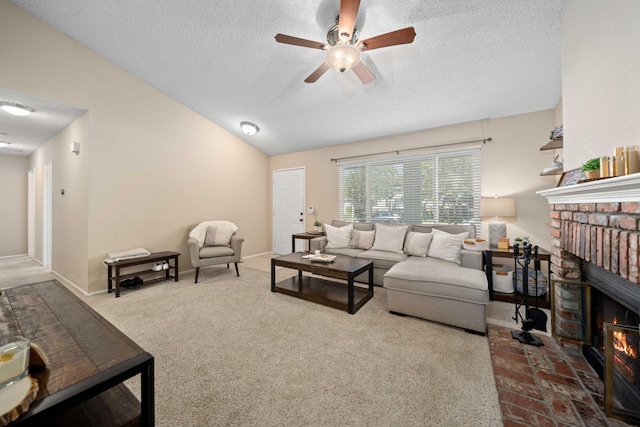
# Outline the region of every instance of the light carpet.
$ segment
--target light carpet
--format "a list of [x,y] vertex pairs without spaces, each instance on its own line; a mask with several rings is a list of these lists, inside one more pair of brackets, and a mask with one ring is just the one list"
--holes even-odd
[[[193,274],[183,274],[179,282],[168,281],[123,292],[120,298],[105,294],[82,298],[91,306],[156,358],[156,418],[158,426],[249,425],[349,425],[494,426],[502,424],[487,338],[466,333],[462,330],[414,318],[391,315],[386,309],[386,290],[376,286],[374,298],[354,315],[285,295],[270,293],[270,273],[244,267],[237,278],[234,271],[223,268],[208,268],[198,284],[193,284]],[[139,397],[139,382],[135,379],[126,383]],[[279,269],[279,279],[288,273]]]

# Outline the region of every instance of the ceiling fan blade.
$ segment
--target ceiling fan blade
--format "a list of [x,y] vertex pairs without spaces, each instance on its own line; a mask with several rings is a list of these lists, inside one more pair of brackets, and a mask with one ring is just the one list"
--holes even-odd
[[368,84],[374,81],[375,77],[371,71],[360,61],[357,65],[352,68],[353,71],[363,84]]
[[362,45],[364,50],[368,51],[379,48],[403,44],[412,43],[416,35],[414,27],[406,27],[408,28],[401,29],[377,36],[358,42],[358,46]]
[[303,81],[306,83],[313,83],[317,81],[330,67],[331,69],[330,65],[325,62],[319,67],[310,75]]
[[282,34],[276,34],[275,39],[277,42],[287,44],[305,47],[320,49],[322,50],[326,48],[326,44],[324,43],[317,42],[295,37]]
[[350,40],[354,29],[355,23],[360,2],[360,0],[341,0],[340,8],[339,21],[339,35],[347,34],[346,40]]

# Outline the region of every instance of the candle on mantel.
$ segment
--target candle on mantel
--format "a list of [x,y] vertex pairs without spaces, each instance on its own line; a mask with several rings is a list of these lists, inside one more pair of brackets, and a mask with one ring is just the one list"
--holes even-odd
[[629,146],[625,147],[625,174],[631,174],[635,173],[640,172],[640,161],[638,153],[638,145]]
[[612,158],[612,176],[621,176],[625,174],[625,164],[624,147],[616,147],[614,150],[614,155]]

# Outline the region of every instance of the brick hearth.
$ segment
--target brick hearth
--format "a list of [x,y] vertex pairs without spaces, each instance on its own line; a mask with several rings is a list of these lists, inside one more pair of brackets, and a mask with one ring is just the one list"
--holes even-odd
[[599,426],[620,427],[628,424],[605,417],[603,410],[604,386],[591,366],[587,363],[578,347],[563,343],[551,337],[539,335],[544,343],[543,347],[530,346],[513,339],[509,328],[489,324],[488,337],[498,395],[503,417],[503,426],[579,426],[594,427]]

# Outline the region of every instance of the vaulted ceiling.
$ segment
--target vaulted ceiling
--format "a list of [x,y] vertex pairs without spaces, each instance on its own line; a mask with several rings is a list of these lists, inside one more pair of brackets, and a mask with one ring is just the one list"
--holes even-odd
[[[158,1],[130,0],[90,1],[82,0],[11,0],[15,4],[64,33],[267,154],[276,155],[466,122],[554,108],[561,96],[560,19],[563,0],[362,0],[356,23],[362,39],[413,25],[417,34],[414,43],[364,52],[362,61],[375,74],[375,82],[364,86],[352,72],[340,73],[332,69],[311,85],[303,82],[324,60],[324,51],[276,43],[273,35],[280,33],[325,43],[327,30],[335,23],[341,0],[279,1],[206,0]],[[245,120],[258,124],[260,131],[250,138],[241,132],[239,124]]]

